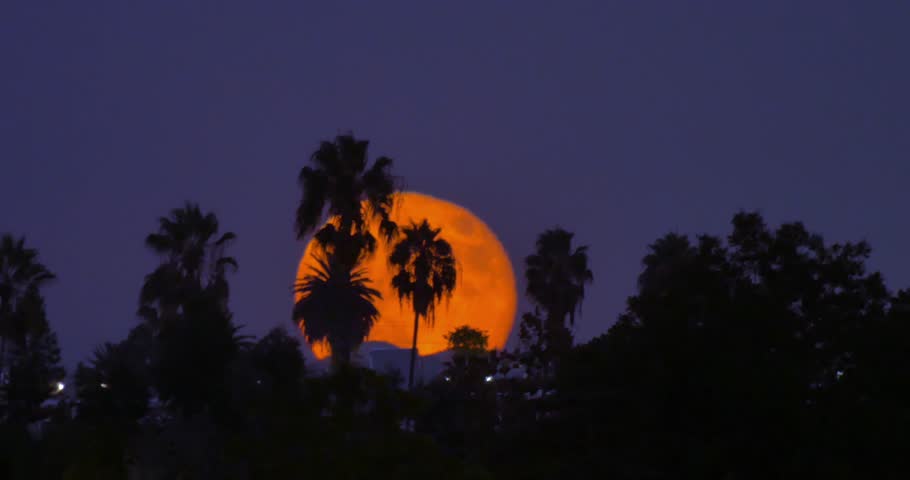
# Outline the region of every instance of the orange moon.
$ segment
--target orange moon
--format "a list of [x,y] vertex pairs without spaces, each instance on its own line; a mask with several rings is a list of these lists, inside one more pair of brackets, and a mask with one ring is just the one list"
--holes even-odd
[[[440,237],[450,242],[457,264],[457,282],[451,298],[437,306],[435,321],[431,327],[422,317],[418,334],[418,351],[420,355],[431,355],[448,349],[444,335],[464,324],[483,331],[489,334],[489,348],[504,349],[515,319],[517,296],[513,270],[505,250],[490,228],[468,210],[457,205],[431,196],[412,192],[396,193],[392,218],[400,227],[427,218],[433,228],[441,228]],[[375,303],[380,315],[366,340],[370,342],[386,342],[400,348],[411,348],[414,316],[411,306],[406,301],[401,303],[391,285],[393,270],[388,264],[390,246],[379,240],[375,254],[362,265],[372,282],[370,286],[381,292],[383,298]],[[301,280],[315,264],[312,239],[307,246],[298,267],[297,279]],[[318,359],[326,358],[330,353],[328,345],[320,343],[311,346]],[[372,234],[380,238],[375,225]]]

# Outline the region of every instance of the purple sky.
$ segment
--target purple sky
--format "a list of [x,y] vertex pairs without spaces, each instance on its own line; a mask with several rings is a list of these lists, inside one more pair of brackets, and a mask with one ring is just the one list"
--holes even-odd
[[242,267],[234,280],[232,303],[237,319],[256,335],[275,325],[289,325],[290,289],[301,247],[292,234],[292,215],[300,194],[295,175],[317,143],[347,129],[371,141],[371,154],[392,156],[408,187],[461,204],[485,220],[504,242],[520,278],[521,262],[541,230],[558,224],[577,233],[577,240],[590,245],[596,283],[590,288],[577,334],[584,341],[610,326],[633,288],[647,244],[667,231],[724,233],[737,209],[760,209],[771,222],[802,220],[831,240],[869,240],[874,247],[872,266],[883,271],[892,287],[910,286],[910,227],[905,209],[910,203],[910,2],[781,1],[739,2],[664,1],[340,2],[125,1],[57,2],[14,0],[0,3],[0,231],[26,235],[60,279],[46,291],[51,322],[60,335],[67,365],[85,358],[100,341],[121,339],[133,324],[139,286],[156,261],[142,246],[157,217],[188,199],[216,212],[224,226],[240,235],[234,252]]

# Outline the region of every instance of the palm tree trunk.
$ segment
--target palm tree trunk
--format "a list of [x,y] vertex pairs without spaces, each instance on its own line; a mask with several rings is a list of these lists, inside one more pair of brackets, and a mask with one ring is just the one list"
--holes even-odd
[[415,364],[417,351],[417,342],[419,319],[419,314],[415,313],[415,319],[414,324],[412,346],[410,358],[409,378],[408,385],[408,389],[411,390],[413,386]]

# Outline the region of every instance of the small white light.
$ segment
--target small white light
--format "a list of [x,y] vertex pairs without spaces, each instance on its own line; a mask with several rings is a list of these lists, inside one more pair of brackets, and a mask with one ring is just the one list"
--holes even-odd
[[56,387],[56,393],[62,392],[64,390],[65,386],[62,382],[57,382]]
[[493,381],[493,376],[492,376],[489,375],[484,378],[485,382],[487,382],[488,383]]
[[103,389],[105,389],[109,388],[108,384],[102,382],[101,384],[100,382],[100,387]]
[[840,370],[839,370],[837,371],[836,372],[836,379],[840,379],[844,374],[844,372]]
[[444,378],[446,382],[448,382],[452,379],[448,376],[445,376]]

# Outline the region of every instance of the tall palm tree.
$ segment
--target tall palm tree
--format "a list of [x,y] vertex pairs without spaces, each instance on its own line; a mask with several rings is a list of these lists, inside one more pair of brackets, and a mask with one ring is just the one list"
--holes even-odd
[[[374,253],[377,241],[370,232],[369,227],[373,221],[378,221],[380,232],[388,242],[396,234],[396,226],[390,217],[394,201],[395,181],[390,171],[393,160],[386,157],[379,157],[369,167],[367,159],[368,141],[356,140],[352,135],[339,135],[333,142],[323,141],[310,158],[310,165],[303,167],[299,175],[299,182],[302,188],[302,198],[296,211],[296,232],[299,240],[315,231],[315,241],[324,248],[331,249],[338,259],[353,270],[358,260]],[[319,229],[326,216],[334,220]]]
[[456,262],[450,244],[439,236],[441,229],[432,227],[425,218],[421,223],[413,222],[402,230],[403,238],[395,244],[389,259],[391,265],[398,270],[392,281],[392,286],[397,292],[400,300],[408,300],[411,304],[415,314],[408,384],[410,389],[413,385],[414,368],[417,352],[417,342],[419,322],[421,317],[431,326],[435,320],[436,304],[444,298],[450,297],[456,285]]
[[[226,370],[241,348],[244,338],[239,335],[228,307],[228,288],[227,273],[237,269],[237,261],[226,254],[226,249],[235,238],[232,232],[221,233],[216,215],[202,211],[197,204],[187,203],[183,207],[172,210],[169,216],[160,218],[157,231],[147,236],[146,246],[161,257],[160,265],[147,276],[141,290],[139,314],[143,317],[155,340],[155,386],[159,394],[184,414],[191,414],[205,408],[219,409],[225,406]],[[200,383],[199,378],[210,379]]]
[[16,238],[9,234],[4,234],[0,239],[0,374],[4,371],[6,352],[6,343],[15,332],[15,318],[21,301],[28,298],[43,285],[56,277],[37,259],[38,253],[36,249],[26,248],[24,237]]
[[308,343],[329,342],[333,360],[336,366],[349,363],[352,352],[363,342],[379,315],[373,301],[381,298],[381,293],[370,287],[366,272],[361,269],[352,270],[335,256],[330,254],[317,259],[317,265],[295,287],[295,292],[302,296],[294,308],[294,320],[303,331]]
[[546,313],[544,331],[563,348],[567,340],[571,344],[570,334],[565,325],[568,316],[569,325],[574,325],[575,314],[580,311],[585,291],[585,286],[593,281],[593,275],[588,266],[587,246],[572,247],[572,241],[574,234],[559,228],[543,231],[537,240],[535,253],[525,258],[527,284],[526,295]]
[[227,232],[219,235],[219,223],[214,213],[203,213],[197,204],[187,203],[183,207],[172,210],[169,217],[160,217],[158,231],[147,236],[145,245],[162,258],[162,262],[151,274],[147,275],[140,294],[140,315],[154,325],[167,316],[174,316],[179,308],[194,297],[204,294],[222,305],[225,310],[228,294],[227,272],[237,269],[236,259],[225,254],[225,250],[236,237],[235,233]]

